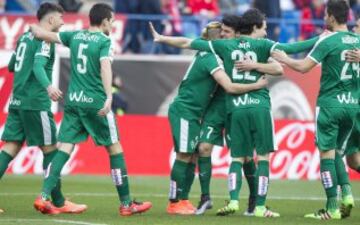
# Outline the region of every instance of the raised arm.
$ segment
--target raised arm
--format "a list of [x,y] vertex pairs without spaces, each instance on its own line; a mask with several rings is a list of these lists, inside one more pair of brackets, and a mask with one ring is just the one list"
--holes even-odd
[[261,77],[256,83],[248,84],[246,84],[232,83],[230,79],[223,69],[219,69],[215,72],[214,72],[213,76],[217,83],[222,86],[227,93],[232,94],[240,94],[260,89],[265,87],[268,83],[267,79],[265,77]]
[[154,25],[150,22],[149,21],[150,30],[153,36],[154,40],[154,42],[158,43],[162,43],[170,45],[176,47],[186,49],[190,49],[191,45],[191,42],[194,40],[189,38],[183,37],[174,37],[162,35],[157,32],[153,26]]
[[43,40],[47,42],[56,43],[61,43],[56,32],[51,32],[44,29],[37,25],[30,25],[30,29],[32,33],[33,33],[36,38]]
[[283,68],[280,63],[273,59],[269,59],[269,62],[267,63],[262,63],[254,62],[254,61],[250,59],[246,59],[242,61],[236,61],[235,63],[235,67],[241,71],[247,71],[256,70],[259,72],[270,75],[276,76],[280,76],[284,74],[284,72]]

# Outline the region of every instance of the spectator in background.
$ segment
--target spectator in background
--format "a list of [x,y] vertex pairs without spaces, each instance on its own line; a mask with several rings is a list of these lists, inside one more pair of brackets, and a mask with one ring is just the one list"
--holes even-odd
[[186,15],[195,16],[199,16],[197,20],[188,20],[183,22],[184,30],[184,35],[191,38],[195,38],[199,36],[200,36],[200,32],[203,26],[204,28],[210,19],[214,19],[216,16],[220,15],[220,11],[218,3],[218,0],[185,0],[185,6],[182,12]]
[[200,15],[204,16],[208,18],[213,18],[219,15],[220,15],[220,10],[218,4],[218,0],[187,0],[187,5],[186,3],[185,11],[187,14],[194,15]]
[[[265,14],[267,18],[271,18],[280,19],[281,15],[280,0],[254,0],[253,6],[261,11]],[[277,41],[279,36],[280,30],[279,26],[271,21],[270,20],[267,24],[267,30],[268,38],[273,39],[271,40]]]
[[112,97],[113,95],[112,107],[111,107],[114,114],[121,115],[122,115],[127,111],[128,105],[127,101],[121,93],[120,90],[123,85],[122,81],[120,76],[116,75],[113,77],[112,90]]
[[354,14],[356,19],[360,17],[360,0],[350,0],[350,5]]
[[0,13],[4,13],[5,12],[5,8],[6,0],[0,0]]
[[301,10],[305,7],[308,7],[310,5],[311,1],[312,0],[293,0],[294,4],[295,4],[297,9]]
[[[122,45],[123,51],[123,53],[129,52],[132,53],[140,53],[141,45],[139,38],[140,34],[140,22],[139,20],[135,20],[131,18],[127,20],[126,26],[124,30],[124,36]],[[115,11],[116,13],[127,14],[139,14],[140,0],[114,0],[114,5]]]
[[83,4],[84,3],[80,0],[59,0],[58,3],[63,8],[65,12],[70,12],[75,13],[79,11]]
[[250,8],[252,0],[219,0],[219,4],[221,13],[224,14],[231,14],[240,15]]
[[[160,31],[161,32],[163,31],[161,23],[161,21],[157,19],[148,19],[150,20],[142,21],[140,23],[140,37],[141,49],[141,53],[150,54],[156,53],[155,45],[153,45],[152,36],[149,29],[149,22],[153,22],[152,23],[156,30]],[[149,15],[163,15],[161,4],[160,0],[140,0],[139,8],[139,12],[140,14]]]
[[[179,7],[179,3],[178,0],[161,0],[162,10],[163,14],[168,15],[173,19],[169,20],[164,20],[163,23],[164,28],[162,33],[165,35],[170,36],[177,36],[182,35],[182,26]],[[178,48],[172,47],[168,45],[162,44],[157,44],[160,46],[159,53],[170,54],[179,54],[181,50]]]
[[[304,5],[303,9],[301,11],[301,20],[304,21],[305,19],[305,23],[303,22],[301,23],[300,30],[300,39],[303,40],[308,39],[312,37],[320,35],[323,31],[324,26],[321,20],[324,18],[325,3],[324,0],[313,0],[308,4],[310,5]],[[315,23],[313,20],[319,20],[320,24]]]

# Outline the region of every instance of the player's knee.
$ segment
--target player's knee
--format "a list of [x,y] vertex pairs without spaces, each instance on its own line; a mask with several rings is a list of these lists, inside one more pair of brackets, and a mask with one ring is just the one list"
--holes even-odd
[[71,154],[74,149],[74,144],[68,143],[60,143],[58,147],[59,151],[66,152],[64,153]]
[[4,151],[13,157],[15,157],[21,149],[22,143],[18,142],[6,142],[2,148],[3,150]]
[[193,154],[187,153],[177,153],[176,155],[176,159],[182,161],[187,162],[187,163],[191,162],[191,161]]
[[252,161],[254,159],[251,157],[245,157],[244,159],[244,163],[247,163]]
[[202,157],[210,157],[212,152],[213,145],[208,143],[201,143],[198,148],[199,152],[199,156]]
[[269,154],[266,154],[262,155],[257,155],[258,160],[261,161],[269,161]]
[[360,166],[360,152],[357,152],[357,153],[350,155],[346,157],[347,164],[350,168],[354,170],[358,170]]
[[234,157],[236,158],[232,158],[232,162],[239,162],[243,164],[245,160],[245,157]]
[[320,158],[323,159],[335,159],[335,150],[330,150],[326,151],[320,151]]
[[39,146],[39,148],[44,152],[42,153],[47,154],[51,152],[56,150],[56,146],[54,145],[49,145],[45,146]]
[[106,146],[106,148],[107,152],[111,155],[120,154],[123,152],[121,144],[118,142],[116,143],[115,143],[109,146]]

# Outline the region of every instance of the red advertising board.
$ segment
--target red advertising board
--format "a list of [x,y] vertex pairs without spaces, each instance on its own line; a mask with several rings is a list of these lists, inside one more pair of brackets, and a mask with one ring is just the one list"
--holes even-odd
[[[120,132],[121,142],[123,146],[129,173],[131,175],[169,175],[170,170],[173,158],[173,145],[169,125],[166,117],[147,116],[135,115],[127,115],[118,118],[118,124]],[[279,150],[270,157],[271,177],[275,179],[319,179],[319,156],[318,151],[314,145],[314,126],[313,122],[282,120],[275,123],[276,129],[276,136],[279,146]],[[105,149],[95,146],[90,137],[87,141],[77,146],[71,158],[63,171],[64,174],[109,174],[109,161]],[[13,160],[7,172],[16,174],[33,173],[38,174],[42,173],[42,153],[35,147],[24,147],[17,157]],[[213,165],[213,174],[216,176],[226,176],[231,161],[229,153],[227,149],[218,146],[214,148],[212,159]],[[0,133],[2,133],[7,114],[0,114]],[[353,171],[349,170],[351,179],[360,179],[360,176]],[[60,113],[55,117],[58,124],[61,119]],[[0,146],[4,145],[0,141]]]
[[[16,45],[16,41],[20,35],[29,30],[29,24],[37,23],[36,17],[31,15],[20,15],[8,14],[0,15],[0,49],[10,50],[14,49]],[[77,14],[65,14],[63,18],[65,23],[61,29],[65,31],[85,29],[89,26],[89,23],[87,15]],[[123,37],[124,28],[126,23],[126,16],[117,14],[115,16],[115,21],[113,24],[113,30],[111,36],[114,49],[116,53],[121,53],[121,48],[120,44]]]

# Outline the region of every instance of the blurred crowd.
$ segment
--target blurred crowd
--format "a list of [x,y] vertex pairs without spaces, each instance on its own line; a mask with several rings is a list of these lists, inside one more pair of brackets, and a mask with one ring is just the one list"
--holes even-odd
[[[152,40],[148,28],[148,20],[152,21],[156,29],[167,35],[184,35],[190,37],[195,37],[199,36],[201,29],[209,20],[213,20],[224,14],[235,14],[240,15],[246,10],[251,7],[255,7],[264,12],[269,19],[268,24],[268,37],[276,41],[290,41],[307,39],[316,35],[322,32],[323,28],[324,5],[327,0],[100,0],[46,0],[52,2],[57,2],[68,12],[87,13],[90,7],[97,2],[106,2],[114,7],[116,13],[126,14],[128,18],[123,41],[123,53],[130,53],[157,54],[155,53],[178,54],[180,50],[165,46],[152,44]],[[0,12],[19,12],[34,13],[38,7],[44,0],[0,0]],[[353,12],[349,16],[353,22],[360,13],[360,0],[348,0]],[[292,24],[288,23],[284,25],[284,21],[292,21],[296,21]]]

